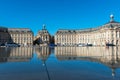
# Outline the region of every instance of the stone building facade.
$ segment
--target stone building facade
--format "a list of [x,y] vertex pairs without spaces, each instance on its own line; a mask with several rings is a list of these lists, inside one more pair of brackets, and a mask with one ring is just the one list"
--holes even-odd
[[2,28],[1,26],[0,31],[0,41],[1,45],[3,42],[4,44],[7,43],[16,43],[21,45],[22,46],[29,45],[33,45],[33,33],[30,29],[26,28]]
[[39,30],[35,40],[38,40],[39,44],[49,44],[51,39],[51,35],[50,34],[46,28],[46,26],[44,24],[42,30]]
[[107,23],[103,25],[96,28],[85,29],[81,30],[58,30],[55,35],[55,44],[60,45],[67,45],[71,46],[71,45],[86,44],[90,44],[98,46],[105,46],[107,44],[120,45],[120,23],[115,21],[114,20],[114,16],[112,15],[110,15],[110,21]]
[[24,45],[33,45],[33,33],[30,29],[26,28],[9,28],[8,31],[11,37],[13,42],[18,44],[26,46]]

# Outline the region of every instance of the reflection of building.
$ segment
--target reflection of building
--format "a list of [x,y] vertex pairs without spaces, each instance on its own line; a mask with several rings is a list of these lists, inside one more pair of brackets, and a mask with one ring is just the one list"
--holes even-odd
[[10,56],[11,48],[7,48],[9,49],[2,47],[0,47],[0,62],[7,62],[8,57]]
[[43,29],[39,31],[36,37],[36,39],[37,39],[39,44],[49,44],[51,39],[50,40],[51,37],[48,31],[47,30],[45,25],[43,25]]
[[106,24],[97,28],[94,28],[82,30],[58,30],[55,36],[55,44],[62,45],[71,45],[82,44],[80,43],[84,44],[87,44],[100,45],[100,46],[108,44],[120,45],[120,23],[115,21],[114,22],[114,17],[112,14],[110,17],[111,19],[109,20],[111,21]]
[[94,62],[98,62],[103,64],[111,68],[112,72],[112,76],[116,75],[115,74],[115,70],[116,68],[120,68],[120,52],[119,54],[120,50],[120,47],[111,47],[107,48],[103,47],[55,47],[55,54],[58,60],[85,60]]
[[13,41],[13,42],[23,45],[32,45],[33,43],[33,33],[30,29],[24,28],[9,28],[8,31]]
[[0,48],[0,62],[15,62],[28,61],[32,58],[33,54],[33,51],[32,47],[17,47],[15,48]]
[[42,48],[42,46],[39,48],[35,48],[35,50],[39,59],[43,60],[41,61],[46,61],[49,56],[51,52],[49,47],[47,46],[43,46]]
[[[57,59],[61,58],[61,60],[68,59],[78,59],[82,57],[90,57],[99,59],[104,62],[104,61],[108,62],[112,60],[113,58],[119,62],[120,60],[120,52],[119,54],[120,50],[120,48],[119,46],[117,51],[116,47],[113,47],[113,50],[112,47],[107,48],[103,47],[55,47],[55,55],[59,58]],[[77,58],[74,58],[75,57]]]

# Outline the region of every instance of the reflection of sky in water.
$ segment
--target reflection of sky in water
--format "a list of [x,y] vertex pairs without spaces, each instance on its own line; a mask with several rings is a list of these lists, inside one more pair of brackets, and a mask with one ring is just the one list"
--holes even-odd
[[[85,48],[82,49],[82,47],[76,50],[74,49],[76,48],[60,48],[62,47],[56,48],[51,50],[51,49],[47,47],[35,48],[35,52],[33,52],[33,49],[28,47],[27,48],[23,47],[25,48],[17,48],[3,49],[5,48],[0,49],[0,56],[1,60],[0,67],[0,79],[3,80],[45,80],[119,80],[120,78],[120,59],[118,56],[118,63],[115,63],[116,57],[116,51],[118,55],[119,56],[120,56],[119,49],[114,48],[106,49],[102,47],[103,48],[97,48],[90,47],[86,49],[90,52],[86,51],[85,52]],[[92,53],[92,52],[99,51],[99,49],[102,51],[100,52],[99,52],[99,56],[95,57],[97,55]],[[114,69],[110,68],[112,63],[109,63],[113,61],[113,63]],[[112,77],[112,73],[113,71],[114,75]],[[114,52],[114,55],[112,55],[112,52]],[[3,60],[4,57],[7,60]],[[114,57],[113,59],[111,56],[111,55]],[[106,52],[106,54],[102,54]],[[76,57],[75,59],[72,57]],[[91,57],[90,55],[91,52]]]

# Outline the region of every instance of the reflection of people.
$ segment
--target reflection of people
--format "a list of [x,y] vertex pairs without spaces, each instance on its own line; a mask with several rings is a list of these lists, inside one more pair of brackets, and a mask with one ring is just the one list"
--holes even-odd
[[112,76],[114,79],[115,75],[115,69],[111,69],[112,71]]
[[45,66],[45,61],[42,61],[42,65]]

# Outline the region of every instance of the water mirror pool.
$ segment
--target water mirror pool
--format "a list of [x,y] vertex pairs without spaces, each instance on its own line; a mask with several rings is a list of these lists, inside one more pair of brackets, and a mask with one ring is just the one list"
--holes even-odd
[[120,80],[120,47],[76,47],[57,47],[53,48],[47,47],[43,46],[45,47],[15,47],[7,48],[1,47],[0,50],[0,79],[3,80]]

